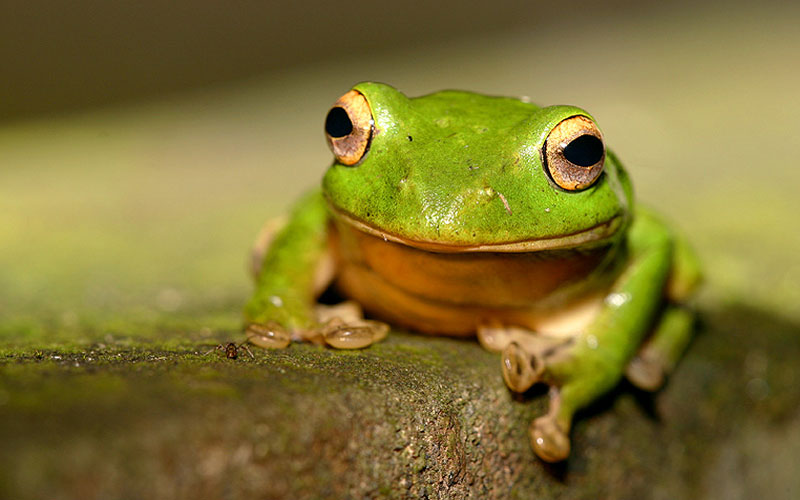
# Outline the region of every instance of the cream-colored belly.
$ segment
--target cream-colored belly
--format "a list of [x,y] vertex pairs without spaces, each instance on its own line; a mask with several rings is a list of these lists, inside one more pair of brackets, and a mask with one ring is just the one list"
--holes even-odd
[[432,252],[393,242],[362,232],[341,221],[336,221],[330,231],[336,266],[336,287],[347,297],[359,302],[369,314],[409,329],[434,334],[465,336],[474,335],[480,325],[495,324],[519,326],[550,335],[569,335],[579,331],[594,318],[600,308],[611,278],[614,258],[611,245],[597,247],[589,250],[560,250],[514,253],[482,252]]

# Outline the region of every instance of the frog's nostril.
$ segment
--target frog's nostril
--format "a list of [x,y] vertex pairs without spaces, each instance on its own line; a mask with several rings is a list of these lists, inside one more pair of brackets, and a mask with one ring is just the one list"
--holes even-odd
[[347,112],[341,107],[332,107],[327,116],[325,124],[325,129],[328,135],[335,138],[344,137],[350,134],[353,129],[353,124]]

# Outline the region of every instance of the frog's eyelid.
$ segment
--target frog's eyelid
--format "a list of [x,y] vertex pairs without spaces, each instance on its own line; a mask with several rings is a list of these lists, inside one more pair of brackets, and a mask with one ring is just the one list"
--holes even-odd
[[336,101],[326,116],[325,125],[326,140],[338,163],[349,166],[356,166],[366,155],[369,149],[374,130],[374,122],[371,109],[364,95],[356,90],[351,90]]
[[569,191],[577,191],[585,189],[594,184],[602,173],[606,153],[601,133],[592,120],[582,115],[575,115],[561,121],[550,131],[542,149],[542,161],[544,169],[549,178],[560,188]]

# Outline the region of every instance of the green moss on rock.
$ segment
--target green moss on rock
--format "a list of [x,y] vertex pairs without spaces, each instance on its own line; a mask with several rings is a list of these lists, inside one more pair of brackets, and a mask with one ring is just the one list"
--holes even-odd
[[255,360],[246,355],[231,361],[219,352],[205,354],[214,342],[168,347],[157,342],[92,344],[61,349],[4,349],[0,370],[0,495],[5,498],[175,498],[395,497],[462,498],[477,496],[488,498],[687,498],[714,495],[712,478],[719,477],[749,488],[740,477],[727,477],[725,457],[733,453],[754,453],[767,463],[743,465],[734,471],[760,484],[789,466],[766,454],[759,443],[800,434],[797,358],[800,354],[800,327],[759,312],[740,307],[705,313],[705,327],[665,390],[654,396],[640,393],[625,384],[581,414],[573,434],[573,454],[565,464],[548,466],[534,458],[525,435],[529,420],[546,409],[546,399],[539,389],[515,400],[502,384],[498,359],[473,342],[393,332],[387,341],[362,351],[336,351],[311,345],[294,345],[283,351],[254,350]]

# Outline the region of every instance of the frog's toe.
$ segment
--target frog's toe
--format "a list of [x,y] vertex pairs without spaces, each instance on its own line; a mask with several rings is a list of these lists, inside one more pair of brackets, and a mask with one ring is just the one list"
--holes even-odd
[[291,341],[291,335],[287,329],[275,322],[269,322],[267,323],[251,323],[247,326],[246,331],[247,340],[252,344],[262,348],[279,349],[286,348]]
[[627,379],[635,386],[643,390],[650,391],[654,391],[658,389],[663,385],[665,378],[665,370],[662,362],[655,356],[649,356],[647,351],[643,351],[632,359],[627,365],[625,374]]
[[506,346],[502,354],[502,371],[503,377],[508,387],[514,392],[521,393],[527,390],[540,379],[545,367],[544,360],[535,354],[532,354],[523,349],[518,343],[512,342]]
[[366,347],[381,340],[386,337],[390,326],[381,322],[370,320],[360,320],[352,322],[345,322],[338,318],[332,318],[322,329],[322,337],[329,346],[340,349],[358,349]]
[[632,384],[644,390],[655,391],[663,385],[666,377],[674,368],[691,339],[694,316],[691,310],[681,306],[670,305],[663,313],[651,337],[627,365],[625,375]]
[[324,325],[318,330],[319,338],[326,344],[337,349],[358,349],[366,347],[385,338],[390,328],[386,323],[364,319],[362,310],[358,302],[346,301],[335,305],[316,305],[315,312],[318,323]]
[[532,447],[535,453],[544,461],[552,463],[562,461],[566,459],[570,452],[570,441],[566,432],[560,428],[555,419],[551,415],[546,415],[533,421],[529,429],[529,433]]

